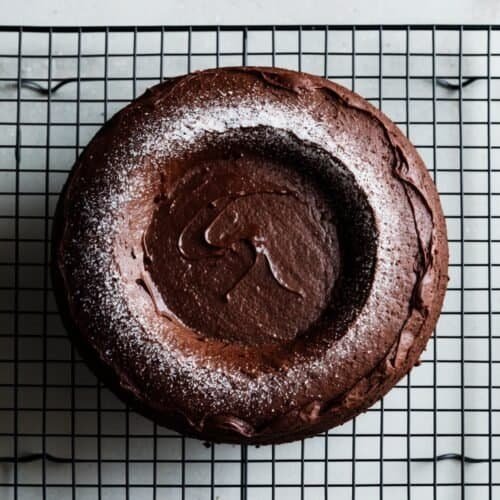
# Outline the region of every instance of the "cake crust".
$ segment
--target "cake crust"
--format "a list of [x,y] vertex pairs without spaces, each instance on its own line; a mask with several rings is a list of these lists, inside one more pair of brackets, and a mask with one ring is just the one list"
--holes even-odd
[[438,319],[447,283],[448,251],[445,224],[436,189],[418,153],[401,131],[383,114],[358,95],[325,79],[284,69],[243,67],[202,71],[162,82],[115,115],[93,138],[73,168],[55,211],[53,242],[53,279],[57,302],[71,338],[94,371],[122,400],[158,423],[188,435],[215,442],[278,443],[311,436],[344,422],[370,407],[416,364]]

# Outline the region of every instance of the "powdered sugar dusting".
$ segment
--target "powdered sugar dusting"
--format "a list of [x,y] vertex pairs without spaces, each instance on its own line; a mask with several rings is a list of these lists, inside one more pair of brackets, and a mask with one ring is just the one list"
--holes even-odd
[[[304,143],[304,155],[312,143],[350,166],[361,188],[372,197],[381,241],[390,241],[393,249],[398,240],[397,226],[404,224],[407,216],[392,204],[388,195],[395,186],[386,186],[386,178],[382,184],[380,171],[370,167],[371,156],[358,148],[347,130],[332,130],[332,123],[320,123],[305,108],[271,102],[233,101],[226,95],[224,100],[177,110],[161,120],[151,120],[136,127],[127,146],[120,149],[112,148],[108,156],[105,177],[96,182],[90,180],[78,198],[79,226],[69,223],[66,230],[73,237],[66,252],[65,268],[72,268],[73,294],[93,321],[89,326],[93,342],[100,347],[105,363],[117,362],[112,358],[117,352],[143,371],[144,383],[164,384],[166,393],[174,382],[178,391],[184,391],[186,395],[195,394],[215,413],[228,413],[227,401],[236,401],[239,413],[250,414],[257,408],[269,407],[277,400],[290,400],[294,394],[307,393],[312,400],[323,396],[314,392],[318,386],[316,382],[331,375],[332,368],[362,349],[376,349],[367,333],[377,324],[379,328],[384,317],[397,315],[405,305],[395,303],[392,311],[381,311],[377,318],[360,312],[349,332],[325,352],[322,360],[296,357],[294,364],[283,373],[263,373],[253,377],[240,373],[224,371],[223,367],[189,354],[181,355],[161,336],[162,320],[158,318],[146,326],[141,319],[143,313],[150,305],[138,301],[134,308],[126,301],[123,281],[112,253],[121,228],[116,215],[129,204],[141,200],[141,188],[147,180],[142,165],[150,157],[170,159],[196,149],[207,134],[226,134],[236,130],[267,127],[275,130],[281,141],[291,134]],[[391,259],[384,254],[391,248],[381,247],[377,262],[377,276],[365,310],[384,302],[385,296],[392,287],[396,274],[405,270],[391,268]],[[150,373],[156,373],[156,380],[147,379]],[[144,386],[137,389],[146,393],[148,387]]]

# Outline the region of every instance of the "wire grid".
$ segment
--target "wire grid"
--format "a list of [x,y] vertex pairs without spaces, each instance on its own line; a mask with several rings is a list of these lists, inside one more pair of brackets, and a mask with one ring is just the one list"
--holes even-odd
[[[337,499],[500,498],[500,169],[500,27],[462,26],[281,26],[223,27],[93,28],[0,28],[0,453],[8,463],[0,465],[0,499],[142,499],[195,500]],[[416,144],[438,186],[448,223],[451,258],[449,287],[441,319],[419,367],[365,414],[327,434],[285,445],[258,447],[215,445],[211,447],[156,426],[129,410],[95,379],[70,345],[54,304],[49,273],[51,218],[59,192],[77,155],[102,123],[137,95],[165,77],[209,67],[241,64],[282,66],[323,75],[353,89],[384,110]],[[436,86],[437,77],[459,85],[455,89]],[[39,453],[39,460],[23,461],[28,453]],[[456,460],[437,460],[452,452]],[[55,90],[62,79],[75,79]],[[469,77],[478,78],[465,87]],[[479,460],[468,464],[465,457]]]

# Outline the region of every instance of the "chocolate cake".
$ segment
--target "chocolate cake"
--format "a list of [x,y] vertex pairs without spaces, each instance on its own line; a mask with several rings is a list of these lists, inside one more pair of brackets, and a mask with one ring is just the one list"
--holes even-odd
[[244,67],[209,70],[167,80],[151,89],[113,117],[94,137],[72,170],[56,211],[54,230],[53,277],[59,307],[74,342],[95,373],[132,407],[160,424],[192,436],[219,442],[266,443],[290,441],[322,432],[357,415],[383,396],[418,360],[437,321],[447,282],[448,254],[444,220],[435,187],[414,147],[388,118],[355,93],[319,77],[281,69]]

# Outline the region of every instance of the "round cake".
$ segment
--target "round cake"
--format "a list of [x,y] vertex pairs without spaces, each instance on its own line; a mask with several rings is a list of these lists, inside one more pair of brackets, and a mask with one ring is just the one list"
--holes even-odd
[[156,422],[185,434],[216,442],[275,443],[308,437],[345,422],[373,404],[416,364],[437,321],[447,282],[448,253],[444,219],[435,187],[414,147],[388,118],[355,93],[317,76],[282,69],[239,67],[209,70],[167,80],[149,90],[117,114],[97,133],[74,166],[57,208],[54,224],[53,276],[57,300],[71,337],[95,373],[124,401]]

